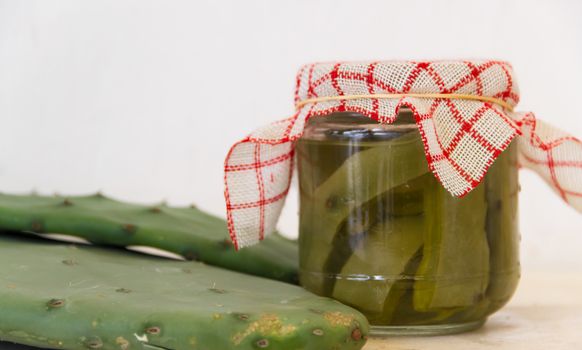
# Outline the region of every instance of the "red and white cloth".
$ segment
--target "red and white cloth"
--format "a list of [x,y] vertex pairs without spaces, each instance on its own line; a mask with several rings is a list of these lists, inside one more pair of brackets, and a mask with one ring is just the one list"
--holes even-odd
[[402,105],[412,109],[424,143],[426,156],[430,169],[446,189],[455,196],[463,196],[478,185],[492,163],[517,135],[519,144],[520,164],[537,172],[566,202],[582,212],[582,142],[566,133],[536,119],[532,113],[512,112],[495,103],[479,100],[418,97],[416,94],[460,94],[496,98],[514,107],[519,101],[519,92],[511,65],[507,61],[469,61],[420,61],[346,62],[316,63],[303,66],[297,76],[295,103],[324,97],[383,94],[415,94],[396,98],[365,98],[312,102],[298,107],[292,116],[256,130],[232,147],[225,160],[225,193],[228,227],[236,248],[252,245],[274,230],[290,185],[293,169],[295,140],[301,137],[307,120],[314,115],[323,115],[339,111],[358,112],[381,123],[393,123]]

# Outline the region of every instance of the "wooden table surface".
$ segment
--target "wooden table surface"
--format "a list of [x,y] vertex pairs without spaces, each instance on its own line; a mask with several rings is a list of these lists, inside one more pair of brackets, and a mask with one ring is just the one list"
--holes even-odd
[[582,349],[582,272],[566,274],[532,273],[525,272],[515,295],[508,305],[490,318],[483,328],[469,333],[448,336],[428,337],[394,337],[382,339],[371,339],[363,350],[487,350],[577,350]]

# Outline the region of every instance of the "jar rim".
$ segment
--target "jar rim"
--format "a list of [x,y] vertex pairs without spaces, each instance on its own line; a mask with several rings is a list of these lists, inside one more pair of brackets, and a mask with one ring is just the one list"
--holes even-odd
[[337,112],[321,115],[315,115],[308,120],[302,139],[319,140],[332,138],[337,139],[360,139],[367,138],[371,136],[382,139],[387,138],[391,138],[398,134],[406,133],[418,129],[411,109],[401,109],[395,122],[390,124],[381,123],[356,112]]

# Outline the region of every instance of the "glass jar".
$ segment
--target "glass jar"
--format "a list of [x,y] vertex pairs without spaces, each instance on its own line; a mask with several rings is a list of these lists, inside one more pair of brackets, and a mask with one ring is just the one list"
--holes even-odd
[[367,316],[376,335],[403,334],[447,334],[475,329],[482,325],[488,316],[503,306],[514,293],[520,276],[519,262],[517,145],[511,144],[493,164],[481,184],[463,198],[455,198],[446,191],[428,168],[420,133],[409,110],[401,110],[396,122],[389,125],[381,125],[366,117],[352,113],[339,113],[310,119],[302,138],[297,141],[297,153],[300,191],[300,282],[307,289],[320,295],[331,297],[356,308]]

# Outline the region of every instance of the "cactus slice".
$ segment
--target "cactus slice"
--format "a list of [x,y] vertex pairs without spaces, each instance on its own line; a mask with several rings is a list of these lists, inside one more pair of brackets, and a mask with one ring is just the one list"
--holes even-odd
[[[368,332],[368,324],[364,316],[357,311],[334,300],[312,294],[299,287],[277,281],[246,275],[207,265],[199,262],[177,261],[119,250],[88,246],[76,246],[19,235],[2,234],[0,240],[0,339],[31,346],[56,349],[114,349],[121,350],[144,349],[279,349],[359,349],[364,345]],[[74,265],[62,264],[66,260],[77,261]]]
[[165,205],[148,206],[119,202],[99,194],[88,196],[67,197],[31,195],[27,196],[0,194],[0,230],[37,233],[41,235],[46,234],[62,234],[80,237],[95,244],[126,247],[131,246],[143,246],[156,248],[176,254],[188,260],[197,260],[213,265],[233,270],[297,284],[298,252],[296,243],[277,234],[267,237],[262,244],[236,252],[230,241],[225,221],[193,207],[183,208],[169,207]]

